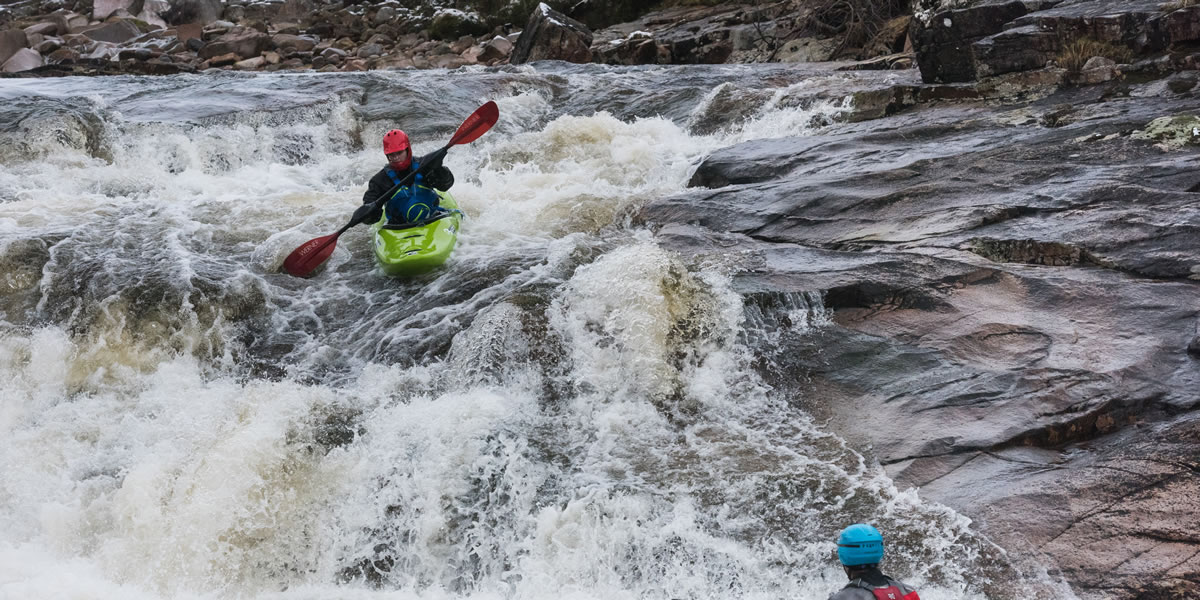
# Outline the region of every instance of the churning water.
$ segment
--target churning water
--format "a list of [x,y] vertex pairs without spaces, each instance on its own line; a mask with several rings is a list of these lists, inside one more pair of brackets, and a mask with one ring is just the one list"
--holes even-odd
[[[832,128],[846,102],[801,99],[815,85],[801,71],[766,67],[626,68],[552,66],[547,68],[321,75],[222,75],[2,81],[0,94],[0,599],[83,598],[444,598],[613,599],[824,598],[845,582],[831,555],[836,531],[855,520],[877,522],[889,540],[888,570],[919,586],[926,600],[1022,597],[1032,583],[958,514],[894,487],[882,470],[812,421],[794,397],[771,389],[755,370],[786,337],[810,335],[826,318],[818,296],[795,295],[748,305],[719,267],[690,264],[661,249],[630,217],[647,200],[680,192],[702,157],[738,141]],[[391,280],[375,271],[365,226],[344,234],[327,266],[309,281],[278,273],[292,248],[344,225],[382,159],[377,142],[390,127],[406,128],[421,153],[442,146],[461,120],[489,98],[498,101],[502,120],[478,142],[452,149],[446,161],[459,180],[452,191],[469,216],[459,247],[445,269],[414,280]]]

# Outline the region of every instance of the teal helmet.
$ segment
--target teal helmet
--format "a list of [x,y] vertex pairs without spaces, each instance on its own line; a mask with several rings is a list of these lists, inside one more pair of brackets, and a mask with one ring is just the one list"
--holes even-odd
[[838,537],[838,556],[841,563],[845,566],[877,565],[883,557],[884,553],[882,534],[874,527],[864,524],[854,524],[844,529]]

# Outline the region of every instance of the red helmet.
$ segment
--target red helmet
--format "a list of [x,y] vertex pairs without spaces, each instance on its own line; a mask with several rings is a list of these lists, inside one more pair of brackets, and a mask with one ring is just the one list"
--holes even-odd
[[401,130],[397,129],[393,129],[385,134],[383,138],[383,147],[385,154],[390,154],[401,151],[406,150],[410,148],[410,144],[408,136]]

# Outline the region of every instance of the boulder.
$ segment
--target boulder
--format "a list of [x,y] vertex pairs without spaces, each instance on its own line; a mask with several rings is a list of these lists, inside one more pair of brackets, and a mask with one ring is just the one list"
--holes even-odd
[[216,21],[222,17],[225,7],[223,0],[169,0],[170,8],[161,15],[168,24],[175,25],[185,23],[196,23],[207,24]]
[[463,36],[479,36],[488,32],[488,28],[477,12],[466,12],[454,9],[440,9],[434,15],[430,22],[428,29],[432,37],[436,39],[449,40],[457,39]]
[[58,34],[58,26],[55,22],[46,21],[24,28],[24,31],[27,36],[32,35],[45,35],[52,36]]
[[238,54],[231,52],[210,58],[207,62],[209,67],[219,67],[231,65],[242,59]]
[[241,70],[254,70],[263,67],[266,63],[266,59],[262,56],[255,57],[239,61],[233,64],[233,68]]
[[49,63],[54,64],[66,62],[72,62],[78,59],[80,56],[78,51],[72,48],[62,47],[52,52],[46,56],[46,59]]
[[834,39],[824,39],[807,37],[793,40],[786,43],[781,47],[776,55],[776,59],[780,62],[788,63],[801,62],[818,62],[830,60],[833,52],[837,49],[839,42]]
[[1023,1],[1014,1],[940,12],[927,19],[913,19],[909,34],[912,39],[917,62],[922,78],[926,83],[941,82],[949,83],[971,81],[976,78],[976,66],[972,48],[973,43],[1001,31],[1006,24],[1028,13],[1029,9]]
[[0,67],[0,71],[10,73],[25,71],[42,66],[44,62],[40,53],[28,48],[22,48],[15,53],[4,62]]
[[93,19],[102,21],[111,16],[119,10],[124,10],[130,14],[136,14],[142,10],[143,0],[93,0],[93,6],[92,15]]
[[508,58],[512,51],[514,46],[505,36],[496,36],[483,45],[481,51],[477,57],[480,62],[488,62],[496,60],[500,60]]
[[472,63],[471,61],[457,54],[444,54],[430,57],[431,68],[452,69],[461,67]]
[[317,4],[312,0],[275,0],[271,1],[255,1],[244,6],[244,11],[239,20],[260,20],[270,22],[294,22],[300,19],[312,18],[313,14],[317,11]]
[[475,45],[475,40],[472,36],[464,35],[449,45],[452,53],[461,54],[469,48]]
[[153,51],[147,48],[129,48],[120,50],[117,54],[118,60],[127,60],[146,61],[161,56],[161,52]]
[[248,29],[240,29],[225,34],[206,44],[197,55],[202,59],[211,58],[231,53],[241,58],[248,58],[260,55],[264,51],[272,49],[273,45],[271,36],[260,32]]
[[1121,76],[1121,73],[1117,66],[1116,62],[1108,58],[1100,56],[1094,56],[1087,61],[1076,78],[1076,83],[1087,85],[1093,85],[1113,80]]
[[168,24],[162,15],[170,10],[170,6],[168,0],[144,0],[142,10],[137,14],[137,18],[158,29],[166,29]]
[[73,33],[77,33],[88,27],[90,22],[86,16],[77,13],[65,11],[57,11],[49,15],[49,19],[56,24],[57,31],[57,35],[62,36]]
[[361,58],[377,57],[384,54],[384,50],[382,46],[378,44],[373,43],[367,44],[360,47],[355,54]]
[[117,44],[119,44],[139,36],[143,33],[132,20],[121,19],[112,21],[84,31],[83,35],[95,41],[107,42]]
[[272,37],[272,41],[275,47],[285,56],[296,52],[311,52],[319,41],[309,36],[304,36],[285,34],[277,34]]
[[628,38],[611,43],[596,51],[601,57],[602,62],[609,64],[629,65],[648,64],[666,64],[671,62],[671,51],[664,45],[659,43],[649,34],[645,32],[634,32]]
[[175,25],[176,36],[179,42],[185,44],[191,39],[203,40],[203,25],[199,23],[187,23]]
[[578,63],[587,63],[592,61],[591,45],[593,34],[585,25],[554,10],[544,3],[540,3],[532,13],[514,48],[509,63],[518,64],[540,60],[559,60]]
[[56,51],[63,46],[61,42],[58,38],[49,38],[34,46],[31,48],[44,56],[48,55]]
[[392,6],[382,6],[376,13],[372,21],[377,25],[380,25],[395,20],[398,15],[396,8]]
[[20,50],[28,47],[28,40],[24,31],[17,29],[0,31],[0,65],[6,61]]

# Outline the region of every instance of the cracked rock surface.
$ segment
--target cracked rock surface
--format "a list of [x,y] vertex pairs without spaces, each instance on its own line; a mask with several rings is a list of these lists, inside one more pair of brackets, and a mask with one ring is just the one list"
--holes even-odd
[[810,136],[748,142],[716,153],[696,169],[691,192],[651,203],[641,211],[664,245],[694,259],[731,265],[735,286],[753,302],[799,292],[822,294],[831,323],[814,331],[785,337],[763,362],[765,377],[885,466],[901,487],[911,486],[975,519],[994,540],[1068,580],[1082,598],[1172,598],[1200,592],[1200,354],[1193,352],[1200,317],[1200,147],[1158,141],[1145,132],[1156,119],[1200,114],[1200,99],[1161,81],[1061,90],[1033,102],[926,104],[885,118],[821,127]]

